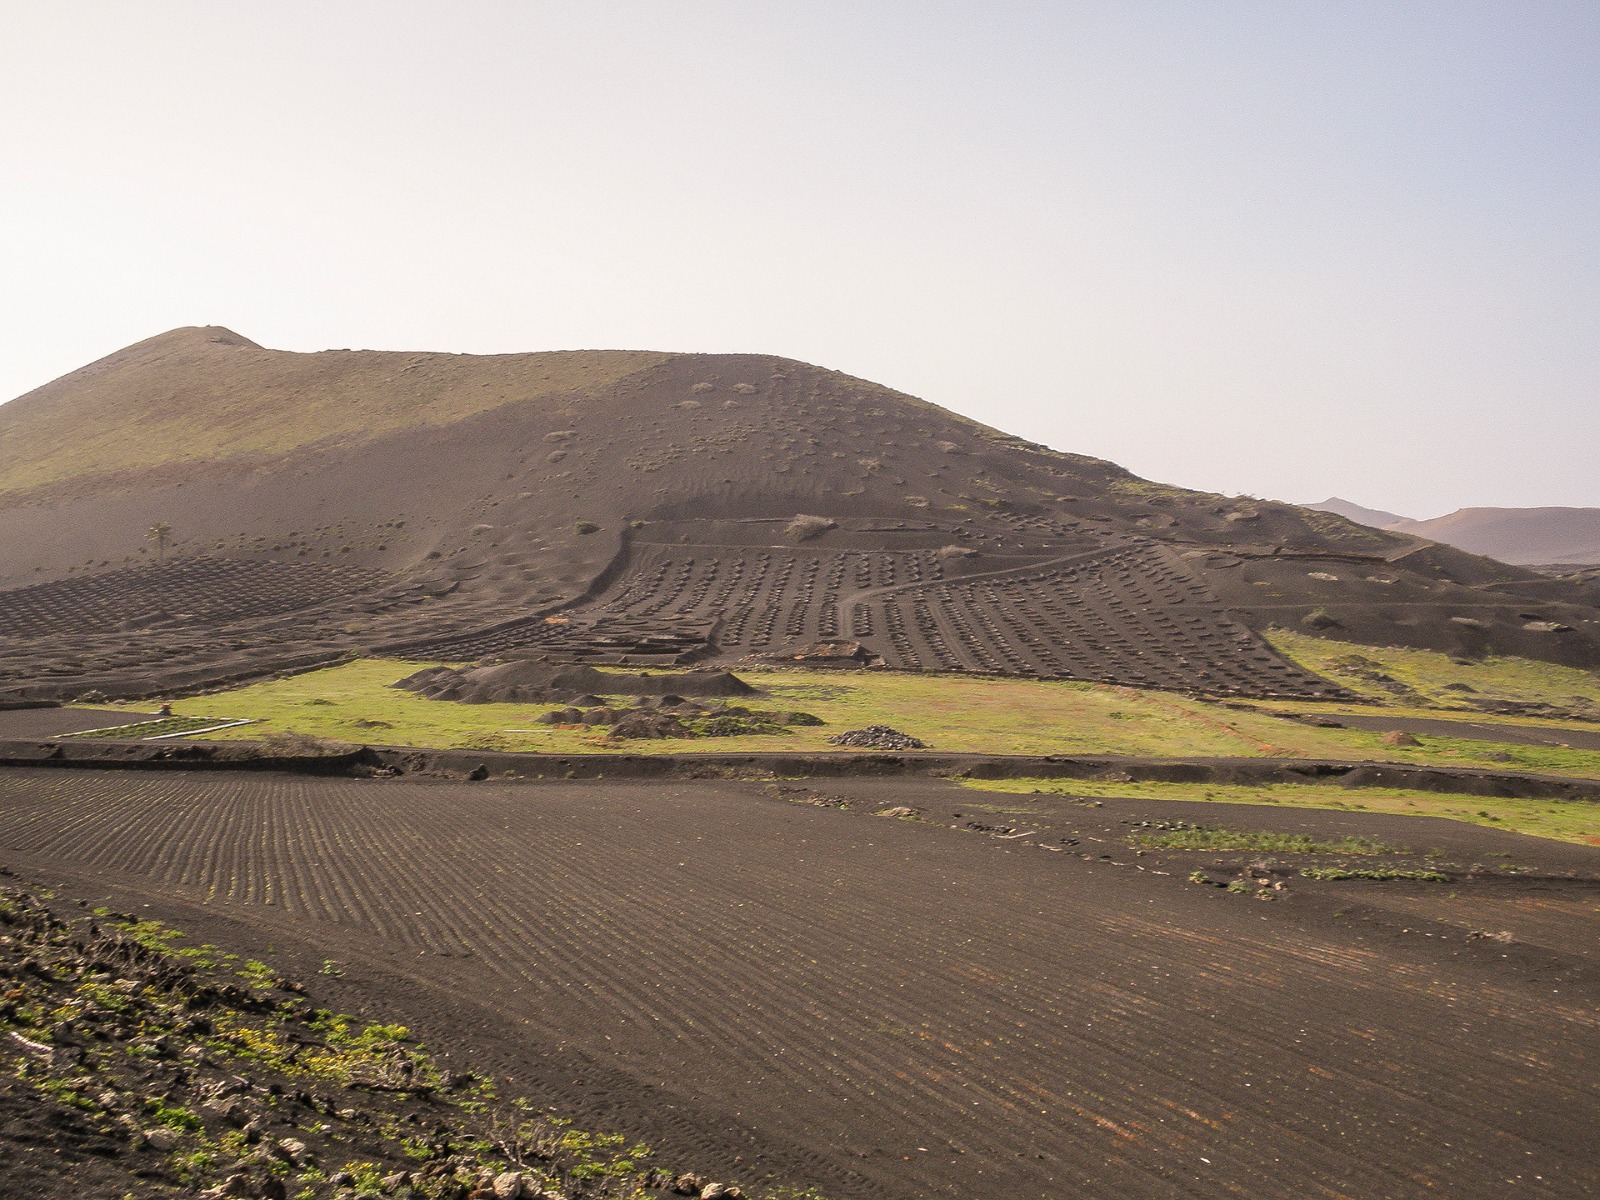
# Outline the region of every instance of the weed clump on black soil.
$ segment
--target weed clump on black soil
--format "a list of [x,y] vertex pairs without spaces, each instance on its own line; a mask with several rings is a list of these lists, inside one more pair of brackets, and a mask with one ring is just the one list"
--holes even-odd
[[1351,836],[1323,842],[1306,835],[1256,831],[1240,831],[1189,826],[1150,833],[1138,833],[1130,836],[1129,843],[1142,848],[1152,848],[1205,851],[1250,851],[1274,853],[1368,855],[1410,853],[1403,848],[1391,846],[1366,838]]
[[1379,868],[1304,868],[1299,871],[1300,876],[1308,879],[1333,881],[1346,880],[1449,882],[1450,876],[1437,871]]

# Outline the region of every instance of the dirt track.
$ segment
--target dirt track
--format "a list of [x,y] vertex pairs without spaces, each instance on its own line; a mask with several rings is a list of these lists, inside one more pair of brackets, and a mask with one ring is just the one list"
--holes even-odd
[[52,738],[64,734],[111,728],[155,717],[155,713],[143,713],[122,709],[99,709],[52,707],[0,710],[0,738]]
[[[767,1172],[838,1195],[1177,1196],[1481,1196],[1522,1189],[1555,1196],[1592,1195],[1600,1176],[1586,1147],[1594,1126],[1599,985],[1591,965],[1562,958],[1562,939],[1593,938],[1594,894],[1582,885],[1499,880],[1462,892],[1475,914],[1523,911],[1515,945],[1465,938],[1465,926],[1442,917],[1442,885],[1316,885],[1271,904],[1186,884],[1181,868],[1119,850],[1108,860],[866,814],[884,803],[919,803],[940,813],[975,796],[929,781],[847,781],[804,804],[754,784],[612,782],[517,785],[14,771],[0,776],[0,853],[15,871],[138,902],[178,924],[313,968],[330,956],[348,965],[341,1002],[401,1013],[436,1042],[496,1064],[581,1116],[598,1117],[750,1181]],[[1566,846],[1539,862],[1541,843],[1457,826],[1453,851],[1513,852],[1536,873],[1600,868],[1600,854]],[[1271,813],[1272,821],[1366,821],[1349,815]]]

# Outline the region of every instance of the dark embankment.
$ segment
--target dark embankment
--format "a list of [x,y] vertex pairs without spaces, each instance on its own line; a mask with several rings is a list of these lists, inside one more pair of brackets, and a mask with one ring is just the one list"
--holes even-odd
[[1427,767],[1396,763],[1270,758],[1203,758],[1157,759],[1116,756],[1052,756],[951,754],[934,751],[806,753],[548,754],[367,746],[285,753],[250,742],[150,742],[76,738],[69,741],[0,740],[0,767],[276,772],[355,777],[382,775],[513,780],[759,778],[845,778],[855,776],[962,777],[983,779],[1046,778],[1232,784],[1323,783],[1347,788],[1380,787],[1489,796],[1600,802],[1600,780],[1465,768]]

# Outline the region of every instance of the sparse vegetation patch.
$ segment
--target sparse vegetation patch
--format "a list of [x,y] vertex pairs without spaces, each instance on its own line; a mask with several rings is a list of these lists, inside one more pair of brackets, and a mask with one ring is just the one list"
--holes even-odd
[[1600,806],[1593,803],[1504,798],[1375,787],[1352,789],[1326,784],[1233,785],[1031,778],[995,780],[961,780],[965,786],[982,791],[1006,793],[1040,793],[1080,797],[1121,797],[1152,800],[1205,801],[1439,817],[1536,836],[1600,846]]
[[1273,853],[1348,855],[1406,854],[1411,852],[1403,848],[1387,845],[1368,838],[1348,837],[1332,840],[1319,840],[1308,836],[1256,830],[1205,829],[1192,827],[1187,829],[1133,834],[1128,841],[1138,847],[1206,851],[1257,851]]
[[1313,637],[1277,628],[1265,635],[1281,653],[1358,695],[1385,703],[1482,714],[1600,721],[1600,673],[1526,659],[1494,656],[1465,660],[1434,651],[1406,648],[1381,648]]
[[238,728],[249,723],[244,719],[197,716],[171,716],[157,719],[59,735],[63,738],[78,738],[136,740],[148,740],[173,736]]
[[1332,881],[1348,880],[1450,882],[1450,876],[1438,871],[1390,868],[1309,867],[1300,869],[1299,875],[1308,879]]
[[[910,732],[931,746],[950,752],[1045,754],[1121,754],[1156,757],[1297,757],[1466,766],[1600,778],[1600,752],[1431,736],[1414,748],[1384,746],[1381,731],[1324,727],[1282,720],[1266,707],[1243,711],[1179,695],[1086,683],[858,670],[840,671],[741,665],[737,675],[760,694],[752,708],[814,715],[821,725],[786,723],[782,732],[728,737],[729,749],[826,751],[828,733],[879,724]],[[256,722],[242,729],[204,736],[208,739],[257,738],[272,732],[297,731],[345,743],[461,747],[493,734],[503,749],[604,752],[618,747],[601,729],[540,721],[542,716],[568,706],[545,703],[439,704],[391,686],[430,664],[373,658],[176,704],[179,714],[222,710]],[[660,753],[683,747],[681,740],[643,739],[628,743],[629,752]],[[630,691],[592,684],[611,707],[632,704]]]

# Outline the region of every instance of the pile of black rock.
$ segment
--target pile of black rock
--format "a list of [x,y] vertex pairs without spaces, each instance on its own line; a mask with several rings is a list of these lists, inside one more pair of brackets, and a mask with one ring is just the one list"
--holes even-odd
[[580,697],[569,707],[542,714],[534,719],[537,723],[561,726],[609,726],[608,735],[614,738],[682,738],[735,736],[783,733],[787,727],[822,724],[814,715],[802,712],[757,710],[718,702],[707,703],[673,695],[636,697],[631,704],[608,705],[597,696]]

